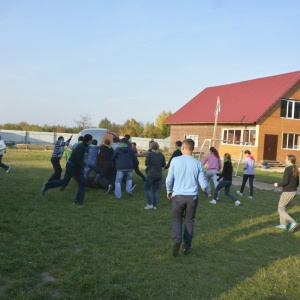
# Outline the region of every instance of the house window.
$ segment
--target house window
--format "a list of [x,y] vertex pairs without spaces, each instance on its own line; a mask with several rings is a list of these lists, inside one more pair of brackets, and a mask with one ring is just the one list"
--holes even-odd
[[288,99],[281,99],[281,111],[280,116],[283,118],[296,119],[300,119],[300,101],[296,101]]
[[241,142],[241,136],[242,132],[241,130],[237,130],[231,129],[229,130],[224,130],[223,133],[223,138],[222,136],[223,143],[230,144],[240,144]]
[[255,145],[256,139],[256,130],[244,130],[243,133],[243,141],[244,145],[245,143]]
[[283,137],[282,148],[285,149],[300,149],[300,136],[299,134],[287,133],[283,133]]
[[185,139],[192,139],[195,143],[195,147],[198,147],[198,135],[185,135]]
[[233,129],[225,129],[223,130],[222,139],[222,143],[225,144],[232,144],[236,145],[247,144],[255,145],[256,137],[256,130],[252,130],[248,129],[247,130]]

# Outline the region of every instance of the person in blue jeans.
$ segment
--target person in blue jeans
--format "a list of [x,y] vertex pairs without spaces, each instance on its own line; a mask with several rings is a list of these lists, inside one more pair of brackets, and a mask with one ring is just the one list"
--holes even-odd
[[41,194],[44,195],[48,189],[54,188],[61,187],[61,189],[67,186],[73,176],[74,176],[78,184],[78,189],[74,204],[81,205],[83,204],[84,200],[86,182],[84,176],[84,159],[87,147],[89,146],[92,140],[92,136],[89,134],[84,135],[84,142],[78,145],[75,150],[73,150],[69,160],[67,161],[65,174],[63,180],[56,180],[44,183],[44,184],[41,190]]
[[[166,180],[167,198],[172,200],[173,243],[172,254],[175,258],[179,255],[179,251],[183,238],[183,247],[182,247],[184,255],[190,254],[193,235],[195,218],[198,202],[198,182],[207,197],[207,182],[204,169],[202,163],[193,157],[192,154],[195,142],[191,139],[187,139],[183,141],[181,151],[182,151],[182,155],[172,159]],[[184,232],[182,235],[182,226],[184,222]]]
[[95,139],[93,139],[91,143],[87,149],[87,153],[86,166],[87,169],[85,175],[84,174],[85,180],[87,180],[92,170],[96,173],[96,175],[92,182],[92,187],[94,187],[96,188],[101,176],[101,170],[98,164],[98,158],[100,151],[100,146],[96,145],[98,144],[98,141]]
[[121,142],[119,146],[115,151],[111,159],[115,164],[117,170],[115,184],[115,195],[117,199],[122,199],[122,193],[121,186],[123,178],[126,177],[126,191],[129,196],[133,196],[132,175],[135,161],[137,158],[132,148],[127,146],[127,138],[122,138]]
[[[147,210],[152,209],[156,210],[157,208],[158,196],[158,192],[162,178],[162,171],[166,164],[165,157],[159,150],[159,146],[157,142],[153,142],[151,146],[152,147],[152,151],[148,153],[146,157],[145,164],[148,169],[145,185],[145,192],[147,199],[148,205],[143,209]],[[152,197],[150,190],[152,186]]]
[[[235,206],[238,206],[242,203],[236,199],[231,193],[230,195],[230,188],[232,184],[232,178],[233,168],[231,160],[231,156],[229,153],[225,153],[224,156],[224,160],[222,173],[217,173],[216,175],[220,177],[216,181],[220,181],[216,188],[214,192],[214,196],[213,200],[209,201],[212,204],[217,204],[217,199],[219,192],[222,188],[225,188],[225,195],[231,199],[234,202]],[[220,180],[223,178],[221,182]]]

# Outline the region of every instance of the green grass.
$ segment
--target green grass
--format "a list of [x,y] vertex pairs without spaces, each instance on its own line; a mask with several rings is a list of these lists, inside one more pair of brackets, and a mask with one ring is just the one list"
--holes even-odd
[[[255,180],[263,182],[272,184],[281,180],[282,180],[283,174],[283,172],[281,172],[269,170],[268,171],[264,170],[260,167],[256,167],[255,170]],[[243,164],[240,164],[238,169],[237,176],[243,176]],[[234,168],[234,175],[236,172],[237,162],[233,164]]]
[[[299,245],[300,231],[290,234],[278,231],[274,226],[279,223],[277,208],[280,193],[255,189],[255,197],[253,201],[244,198],[240,207],[235,207],[232,202],[221,193],[221,202],[217,205],[211,205],[201,194],[196,219],[192,253],[187,256],[172,257],[170,252],[172,241],[171,204],[166,198],[166,190],[161,190],[159,196],[159,206],[157,211],[145,211],[143,208],[146,204],[142,180],[138,177],[134,178],[138,185],[133,197],[129,197],[124,193],[124,199],[118,202],[113,195],[105,195],[103,190],[86,189],[84,208],[74,207],[73,202],[77,189],[76,183],[72,180],[64,192],[57,189],[48,190],[44,198],[40,194],[41,185],[52,175],[52,167],[50,161],[51,151],[30,151],[10,150],[3,156],[3,162],[12,166],[11,172],[7,174],[1,168],[0,235],[0,299],[7,299],[271,299],[300,299],[300,266]],[[277,181],[278,174],[263,172],[258,177],[259,169],[255,178],[262,176],[263,180]],[[294,206],[289,210],[296,219],[300,219],[299,199],[297,195]],[[141,169],[145,163],[141,158]],[[232,187],[233,193],[238,188]]]

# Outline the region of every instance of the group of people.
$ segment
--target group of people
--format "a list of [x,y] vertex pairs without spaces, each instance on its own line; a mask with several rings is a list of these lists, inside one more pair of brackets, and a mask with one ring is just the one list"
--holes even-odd
[[[215,188],[213,199],[209,202],[212,204],[218,204],[220,191],[224,187],[225,191],[225,195],[233,201],[236,206],[238,206],[242,203],[230,193],[230,188],[232,184],[233,168],[231,160],[231,156],[228,152],[224,154],[223,163],[223,167],[222,172],[220,172],[222,164],[218,151],[215,147],[210,147],[210,153],[205,157],[203,161],[203,165],[208,164],[206,173],[206,177],[208,181],[208,195],[211,196],[211,188],[210,181],[212,178]],[[253,188],[254,174],[255,162],[254,158],[251,154],[250,150],[245,150],[244,152],[245,156],[243,168],[244,171],[242,184],[239,191],[237,191],[237,195],[243,196],[243,192],[247,182],[249,179],[250,194],[248,198],[253,200]],[[222,182],[220,180],[223,178]]]
[[[235,206],[239,206],[241,202],[229,192],[232,184],[233,169],[230,153],[225,153],[223,159],[223,167],[217,148],[210,147],[210,153],[204,158],[203,163],[193,157],[193,151],[196,143],[191,139],[176,142],[176,148],[167,164],[165,157],[159,149],[158,143],[150,140],[148,151],[137,153],[136,144],[130,142],[130,135],[125,136],[120,140],[115,136],[110,146],[110,140],[106,140],[103,145],[98,146],[98,141],[94,140],[91,135],[87,134],[82,139],[73,149],[72,153],[67,163],[64,179],[60,179],[61,170],[57,165],[57,157],[62,157],[62,147],[70,142],[70,137],[66,142],[60,137],[55,147],[51,160],[55,172],[43,186],[41,191],[43,195],[49,188],[60,187],[62,191],[68,184],[72,177],[76,178],[78,185],[78,191],[74,203],[79,205],[83,204],[86,181],[91,170],[97,172],[92,184],[97,184],[100,178],[104,179],[107,194],[113,190],[117,199],[122,198],[122,182],[124,182],[127,195],[132,196],[135,185],[132,181],[133,170],[143,175],[144,188],[147,201],[146,210],[156,210],[158,202],[158,191],[163,181],[163,171],[169,169],[166,179],[167,198],[172,201],[173,244],[172,253],[174,257],[178,256],[181,245],[184,255],[190,254],[191,250],[195,219],[198,202],[199,185],[206,197],[210,197],[212,192],[210,181],[213,180],[215,187],[213,198],[209,203],[218,204],[220,191],[223,187],[226,195],[234,202]],[[296,195],[299,182],[299,172],[296,166],[296,156],[288,155],[286,161],[287,165],[282,182],[273,184],[283,188],[278,207],[281,224],[275,227],[292,232],[297,226],[296,221],[289,216],[286,211],[287,206],[292,202]],[[248,198],[253,200],[253,187],[255,160],[250,151],[246,149],[243,167],[244,171],[242,184],[237,194],[242,197],[247,181],[249,180],[250,193]],[[146,176],[141,173],[138,167],[138,156],[145,156]],[[94,166],[98,163],[98,156],[102,152],[102,168],[98,170]],[[115,168],[115,176],[109,177],[111,168]],[[85,163],[87,170],[84,174]],[[203,169],[207,163],[207,170]]]
[[[102,145],[99,145],[98,141],[88,134],[78,138],[78,142],[74,144],[67,160],[66,171],[63,179],[61,179],[62,169],[60,163],[62,157],[66,146],[69,146],[72,136],[66,141],[60,135],[54,146],[54,150],[52,154],[51,161],[54,171],[51,177],[44,184],[41,190],[43,196],[48,189],[59,187],[63,191],[73,176],[78,184],[78,191],[75,199],[74,204],[82,205],[84,200],[85,187],[91,172],[94,171],[96,175],[92,180],[91,187],[98,187],[100,179],[107,193],[114,191],[116,199],[122,199],[122,183],[125,183],[125,189],[128,195],[132,197],[136,184],[132,181],[133,170],[140,176],[145,183],[145,193],[148,205],[144,208],[157,210],[158,189],[160,188],[163,181],[162,171],[166,165],[165,156],[160,152],[158,142],[150,141],[148,150],[139,154],[137,153],[136,143],[130,143],[130,135],[126,134],[121,140],[114,134],[112,146],[109,139],[106,139]],[[139,165],[138,156],[145,156],[146,172],[146,177],[139,169]]]
[[[169,172],[166,180],[167,192],[167,196],[172,202],[173,228],[173,242],[172,253],[174,257],[178,256],[181,244],[184,255],[190,254],[193,234],[194,221],[198,202],[198,183],[207,197],[211,195],[211,190],[210,181],[212,178],[215,186],[214,196],[210,203],[215,204],[219,201],[219,192],[224,187],[226,196],[232,200],[237,207],[242,203],[230,193],[230,188],[232,184],[232,178],[233,168],[231,160],[231,155],[228,153],[224,153],[223,168],[221,172],[221,161],[218,151],[213,147],[210,148],[210,152],[204,159],[203,164],[193,158],[192,153],[194,146],[193,140],[185,140],[181,147],[182,156],[174,159],[171,163]],[[299,184],[299,170],[296,164],[296,157],[293,155],[287,155],[286,160],[286,166],[282,181],[274,183],[274,187],[282,187],[282,193],[278,205],[278,211],[280,218],[280,224],[275,227],[290,233],[294,231],[298,224],[286,211],[288,206],[296,197]],[[249,181],[250,193],[248,197],[251,201],[253,198],[253,187],[255,160],[249,149],[244,151],[245,157],[243,167],[244,172],[241,186],[237,193],[238,195],[243,196],[243,192],[248,179]],[[203,166],[208,163],[207,171],[205,172]],[[184,233],[182,233],[182,226],[184,222]]]

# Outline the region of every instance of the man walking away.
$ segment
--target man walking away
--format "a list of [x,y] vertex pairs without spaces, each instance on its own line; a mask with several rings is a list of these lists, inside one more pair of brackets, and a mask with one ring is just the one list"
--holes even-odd
[[[167,197],[168,199],[172,200],[173,237],[173,242],[172,255],[176,258],[179,254],[179,250],[183,239],[182,249],[185,256],[191,252],[192,237],[193,238],[194,223],[198,201],[198,181],[206,196],[207,194],[207,185],[208,185],[202,163],[193,157],[192,153],[194,149],[194,141],[191,139],[187,139],[183,141],[181,151],[183,156],[174,157],[171,162],[168,174],[166,179]],[[182,226],[184,222],[184,233],[182,236]]]

